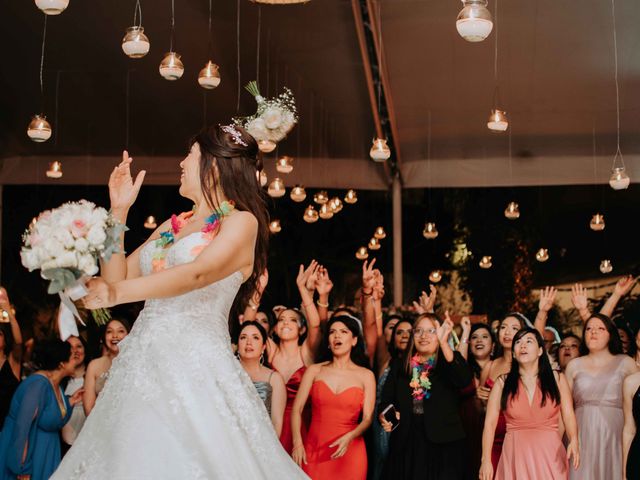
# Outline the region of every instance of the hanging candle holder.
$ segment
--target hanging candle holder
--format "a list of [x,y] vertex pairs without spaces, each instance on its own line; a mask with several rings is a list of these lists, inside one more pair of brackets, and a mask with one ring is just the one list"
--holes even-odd
[[439,283],[442,279],[442,273],[439,271],[441,270],[433,270],[429,275],[429,280],[433,283]]
[[258,171],[260,172],[256,172],[256,176],[259,183],[261,187],[265,187],[267,185],[268,181],[268,177],[265,171],[263,170]]
[[357,249],[355,255],[358,260],[366,260],[369,256],[367,248],[363,246],[362,246]]
[[343,204],[341,199],[337,197],[334,197],[330,199],[328,203],[330,208],[333,213],[339,213],[343,208]]
[[144,32],[144,28],[142,26],[142,14],[140,0],[136,0],[136,4],[134,10],[133,26],[126,29],[125,35],[121,45],[123,51],[129,58],[142,58],[150,51],[150,43],[148,38]]
[[375,230],[374,235],[374,237],[380,240],[386,238],[386,233],[383,227],[382,226],[378,226]]
[[490,256],[483,256],[480,261],[479,264],[480,268],[487,269],[491,268],[492,266],[492,257]]
[[152,230],[157,228],[157,223],[155,218],[153,215],[149,215],[146,219],[144,223],[144,228]]
[[303,216],[304,221],[308,223],[313,223],[317,222],[319,218],[318,211],[311,205],[309,205],[306,209]]
[[372,237],[369,242],[368,245],[368,249],[374,251],[379,250],[381,247],[381,245],[378,239],[374,237]]
[[611,273],[613,269],[612,262],[608,259],[603,259],[600,264],[599,268],[601,272],[601,273],[606,274]]
[[373,144],[370,150],[370,156],[373,161],[378,162],[383,162],[389,159],[391,155],[391,151],[387,144],[387,139],[377,138],[373,140]]
[[276,143],[270,140],[259,140],[258,143],[259,150],[264,153],[270,153],[274,151],[277,145]]
[[358,200],[357,193],[354,189],[349,189],[346,194],[344,198],[344,201],[348,204],[355,204]]
[[299,203],[305,200],[306,198],[306,191],[304,187],[300,185],[295,185],[297,186],[293,187],[290,193],[290,198],[295,202]]
[[630,183],[630,178],[626,172],[625,166],[613,168],[609,183],[612,189],[617,190],[622,190],[627,189]]
[[165,79],[169,81],[173,81],[177,80],[181,78],[184,72],[184,65],[180,59],[181,57],[178,53],[174,52],[169,52],[164,55],[159,67],[159,72],[161,76]]
[[480,42],[486,39],[492,31],[493,25],[491,13],[487,8],[488,0],[462,0],[463,8],[459,13],[456,22],[456,28],[461,37],[470,42]]
[[334,213],[330,208],[328,203],[323,203],[325,204],[322,204],[319,210],[319,215],[321,219],[323,219],[327,220],[332,218],[334,214]]
[[437,229],[436,224],[432,222],[427,222],[423,230],[423,236],[427,239],[434,239],[438,237],[439,233]]
[[276,163],[276,169],[278,172],[287,174],[293,171],[293,158],[289,156],[281,156]]
[[508,128],[509,124],[506,112],[502,110],[498,109],[492,109],[487,124],[488,129],[494,132],[500,133],[505,132]]
[[50,163],[49,164],[47,172],[46,170],[46,175],[48,178],[57,179],[63,177],[62,164],[60,161],[54,161]]
[[268,195],[274,198],[279,198],[285,195],[286,189],[283,180],[279,178],[275,178],[268,186]]
[[52,133],[52,128],[50,124],[46,119],[45,115],[34,115],[31,120],[28,126],[27,130],[27,134],[30,139],[35,142],[40,143],[47,141],[51,137]]
[[322,190],[314,194],[314,202],[320,205],[322,205],[328,202],[328,200],[329,200],[327,191],[323,190]]
[[604,230],[605,226],[604,216],[603,215],[598,213],[598,214],[593,215],[591,220],[590,223],[590,229],[594,231],[600,231]]
[[545,262],[549,260],[549,256],[548,249],[544,248],[540,248],[536,253],[536,260],[541,263]]
[[218,65],[209,60],[203,69],[199,73],[198,78],[198,82],[201,87],[208,90],[214,89],[220,85],[221,79]]
[[519,218],[520,216],[519,206],[518,203],[511,201],[507,206],[504,212],[504,214],[507,219],[514,220]]
[[69,0],[35,0],[36,7],[48,15],[58,15],[64,11],[69,5]]
[[279,219],[275,219],[271,221],[269,225],[269,229],[271,233],[276,234],[280,232],[282,228],[281,229],[281,224]]

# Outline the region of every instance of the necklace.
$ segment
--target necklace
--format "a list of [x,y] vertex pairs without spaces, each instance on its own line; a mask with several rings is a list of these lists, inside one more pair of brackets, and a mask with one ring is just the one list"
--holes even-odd
[[412,378],[410,384],[409,384],[412,389],[412,395],[415,400],[421,400],[430,397],[431,382],[429,378],[429,374],[435,365],[435,356],[430,356],[427,360],[423,362],[418,355],[414,355],[411,359]]

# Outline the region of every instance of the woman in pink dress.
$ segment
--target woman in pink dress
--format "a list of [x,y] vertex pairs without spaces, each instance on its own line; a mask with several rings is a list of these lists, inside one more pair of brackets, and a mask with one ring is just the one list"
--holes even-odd
[[[573,469],[579,467],[579,447],[577,427],[570,390],[564,375],[553,372],[544,348],[544,340],[535,328],[523,328],[513,338],[513,360],[509,374],[499,378],[489,396],[483,438],[483,455],[480,480],[492,480],[494,476],[491,454],[495,429],[500,412],[504,412],[507,428],[501,456],[495,474],[496,480],[564,480],[568,478],[568,459],[572,458]],[[558,427],[560,414],[565,426],[568,439],[567,449],[563,446]]]

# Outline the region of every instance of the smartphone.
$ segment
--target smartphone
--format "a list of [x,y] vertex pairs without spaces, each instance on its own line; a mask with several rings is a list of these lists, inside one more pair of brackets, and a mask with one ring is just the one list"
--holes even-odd
[[390,404],[381,412],[386,421],[390,422],[392,425],[392,432],[399,425],[399,421],[396,415],[396,410],[393,404]]

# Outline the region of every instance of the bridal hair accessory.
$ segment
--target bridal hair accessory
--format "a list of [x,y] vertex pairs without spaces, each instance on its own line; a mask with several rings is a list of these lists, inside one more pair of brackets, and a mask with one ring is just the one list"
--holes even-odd
[[240,131],[236,129],[234,125],[225,125],[220,127],[222,131],[231,135],[235,144],[245,146],[243,147],[248,147],[248,145],[242,138]]

